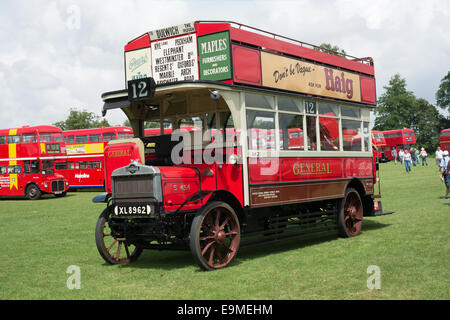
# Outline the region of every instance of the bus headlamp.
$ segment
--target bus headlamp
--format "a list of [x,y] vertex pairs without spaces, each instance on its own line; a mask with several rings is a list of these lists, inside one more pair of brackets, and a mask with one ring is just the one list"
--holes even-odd
[[234,165],[238,164],[239,160],[239,156],[235,154],[234,154],[230,156],[228,160],[228,163]]

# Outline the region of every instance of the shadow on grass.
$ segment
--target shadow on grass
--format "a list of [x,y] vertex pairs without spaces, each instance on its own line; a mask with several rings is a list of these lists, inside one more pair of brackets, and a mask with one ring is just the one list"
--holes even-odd
[[[307,235],[292,237],[275,241],[266,241],[264,236],[252,237],[252,244],[245,245],[246,237],[242,237],[240,248],[236,258],[229,266],[236,266],[250,259],[267,256],[292,250],[304,248],[337,240],[339,237],[336,231],[322,235]],[[184,250],[145,250],[136,262],[130,264],[126,264],[119,266],[125,268],[138,268],[158,270],[171,270],[183,268],[190,266],[197,266],[189,249]],[[370,220],[365,220],[363,225],[362,236],[365,232],[375,230],[389,226],[389,224],[385,224]],[[199,266],[196,271],[202,271]]]
[[29,200],[24,196],[13,196],[15,197],[9,196],[2,196],[0,197],[0,201],[19,201],[21,200],[28,201],[31,203],[36,202],[49,200],[54,199],[64,199],[72,197],[76,196],[68,193],[63,197],[56,197],[55,195],[51,194],[44,194],[37,200]]

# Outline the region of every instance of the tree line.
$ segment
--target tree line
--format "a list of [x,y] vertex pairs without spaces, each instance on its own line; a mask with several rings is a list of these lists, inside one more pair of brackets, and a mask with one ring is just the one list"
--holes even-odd
[[450,115],[445,116],[440,113],[438,108],[449,113],[450,113],[450,70],[445,77],[441,79],[440,85],[436,92],[436,106],[430,103],[426,99],[416,97],[413,92],[407,90],[406,80],[399,74],[395,74],[390,80],[388,85],[384,86],[385,92],[379,97],[374,114],[376,118],[373,129],[382,131],[405,128],[409,128],[414,130],[416,137],[416,145],[422,147],[430,151],[436,149],[439,144],[439,137],[441,129],[450,128]]

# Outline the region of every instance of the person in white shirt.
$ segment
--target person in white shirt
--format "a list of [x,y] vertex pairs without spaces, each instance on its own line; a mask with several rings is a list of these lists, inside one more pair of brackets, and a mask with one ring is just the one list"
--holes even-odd
[[400,148],[399,155],[399,159],[401,164],[403,164],[405,153],[402,148],[401,150]]
[[441,178],[444,182],[446,187],[446,192],[444,197],[442,198],[447,199],[448,199],[448,195],[450,192],[450,169],[449,164],[450,160],[449,153],[446,149],[443,153],[443,158],[441,161],[440,166],[441,174]]
[[424,166],[424,163],[427,167],[428,165],[426,158],[427,158],[427,153],[423,147],[422,147],[420,152],[420,156],[422,160],[422,166]]
[[404,160],[406,172],[408,175],[411,171],[411,154],[409,152],[405,151],[404,156]]
[[436,163],[439,167],[441,162],[441,161],[443,158],[443,152],[440,147],[438,147],[435,154],[436,154]]

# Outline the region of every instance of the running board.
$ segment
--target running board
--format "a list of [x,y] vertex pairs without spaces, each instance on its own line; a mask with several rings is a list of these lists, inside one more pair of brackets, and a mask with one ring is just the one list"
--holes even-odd
[[382,204],[380,200],[374,200],[374,208],[373,215],[369,215],[372,216],[380,216],[385,215],[392,214],[395,212],[393,211],[383,211],[382,206]]

